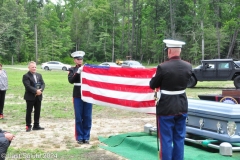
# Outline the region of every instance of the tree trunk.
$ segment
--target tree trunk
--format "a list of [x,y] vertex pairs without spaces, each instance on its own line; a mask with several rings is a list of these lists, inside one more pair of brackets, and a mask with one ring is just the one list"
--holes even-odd
[[221,46],[220,39],[221,41],[220,37],[221,38],[219,26],[219,22],[217,22],[216,25],[217,35],[217,39],[218,45],[217,46],[218,56],[219,60],[221,58],[220,53],[220,44]]
[[37,32],[37,24],[35,24],[35,59],[36,57],[35,61],[37,65],[38,59],[38,46],[37,43],[38,45],[37,39],[38,41]]
[[[128,51],[127,56],[132,56],[131,49],[131,38],[130,34],[131,36],[130,29],[130,23],[126,24],[128,25],[128,40],[127,38],[128,42],[128,46],[127,51]],[[128,17],[128,20],[132,18],[129,17],[131,16],[130,13],[130,7],[131,3],[130,5],[130,0],[128,0],[128,15],[127,13]]]
[[172,4],[172,0],[169,1],[170,5],[170,19],[171,23],[170,21],[171,25],[171,35],[174,40],[175,37],[175,29],[174,16],[174,14],[175,16],[174,11],[175,13],[174,8]]
[[121,45],[121,50],[120,55],[124,53],[124,46],[125,42],[124,44],[125,40],[125,31],[124,27],[125,23],[124,25],[125,21],[125,13],[126,5],[125,7],[126,1],[127,0],[124,0],[124,4],[122,5],[124,5],[123,9],[124,11],[122,25],[122,32]]
[[19,56],[20,50],[20,45],[21,47],[20,41],[21,40],[17,39],[16,44],[17,46],[16,47],[17,59],[19,63],[20,61],[20,54]]
[[107,58],[106,52],[107,54],[106,49],[106,38],[104,38],[104,49],[105,61],[108,61]]
[[229,49],[228,53],[227,58],[232,57],[232,54],[235,44],[238,34],[239,30],[237,27],[237,30],[236,28],[232,37]]
[[219,0],[216,0],[216,4],[215,6],[216,6],[214,10],[215,10],[216,18],[217,18],[216,23],[216,30],[217,44],[217,53],[219,60],[221,57],[220,52],[221,52],[220,48],[221,42],[220,27],[221,27],[220,24],[219,20],[220,16],[220,5],[219,7],[220,3],[219,5]]
[[114,40],[115,34],[115,25],[116,13],[114,9],[114,15],[113,26],[112,33],[113,31],[112,36],[112,62],[114,62],[114,53],[115,47],[114,49],[115,42],[115,38]]
[[203,20],[201,20],[201,24],[202,36],[202,60],[204,60],[204,53],[205,55],[204,51],[205,47],[203,46],[205,46],[204,41],[204,27]]
[[131,58],[134,50],[135,35],[135,31],[136,19],[135,15],[137,14],[135,14],[136,8],[136,1],[138,0],[133,0],[133,5],[132,12],[133,10],[132,17],[132,25],[131,40],[130,54]]
[[14,62],[13,55],[12,53],[11,62],[12,60],[12,65],[14,65]]

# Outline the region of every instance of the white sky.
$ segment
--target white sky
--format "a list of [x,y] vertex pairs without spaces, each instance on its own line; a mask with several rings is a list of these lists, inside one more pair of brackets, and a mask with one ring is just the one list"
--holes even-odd
[[65,3],[61,0],[51,0],[52,3],[56,4],[60,1],[62,1],[62,5],[63,4]]

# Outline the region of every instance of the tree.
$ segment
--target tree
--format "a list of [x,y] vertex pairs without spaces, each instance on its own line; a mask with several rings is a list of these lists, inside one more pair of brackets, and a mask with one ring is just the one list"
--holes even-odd
[[23,41],[24,41],[25,36],[24,36],[27,31],[28,31],[28,27],[26,24],[27,19],[26,14],[22,5],[21,4],[17,4],[14,0],[11,0],[4,2],[2,7],[0,9],[1,20],[7,24],[4,26],[8,26],[2,34],[2,46],[5,48],[3,49],[6,54],[6,57],[9,61],[11,58],[11,62],[13,65],[15,59],[16,57],[16,61],[20,61],[20,53]]

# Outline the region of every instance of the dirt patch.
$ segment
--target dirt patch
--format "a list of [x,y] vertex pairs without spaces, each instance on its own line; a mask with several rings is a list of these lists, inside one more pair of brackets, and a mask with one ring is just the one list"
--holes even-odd
[[[128,111],[113,109],[109,108],[104,115],[102,114],[93,115],[92,129],[91,132],[90,144],[84,144],[80,145],[76,143],[74,136],[74,126],[75,124],[74,119],[47,119],[43,117],[41,119],[41,126],[46,128],[44,131],[36,131],[26,132],[24,124],[22,125],[18,125],[10,126],[6,124],[2,124],[0,127],[15,134],[16,136],[11,145],[12,148],[18,149],[22,148],[31,150],[38,149],[51,152],[52,151],[56,151],[67,150],[73,148],[86,148],[97,147],[100,143],[98,139],[99,136],[107,137],[111,135],[115,135],[123,133],[132,132],[140,132],[144,130],[144,125],[148,123],[155,125],[155,116],[142,113],[128,112]],[[114,154],[98,148],[98,156],[104,159],[125,159]],[[112,114],[114,112],[116,116]]]

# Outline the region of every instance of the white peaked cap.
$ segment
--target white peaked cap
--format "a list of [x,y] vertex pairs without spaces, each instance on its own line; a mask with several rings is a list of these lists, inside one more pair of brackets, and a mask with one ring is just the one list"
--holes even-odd
[[185,42],[181,41],[166,39],[162,41],[165,43],[166,43],[166,47],[171,48],[181,48],[183,44],[184,46],[185,44]]
[[85,52],[83,51],[76,51],[74,52],[70,55],[74,58],[83,58],[83,57],[85,54]]

